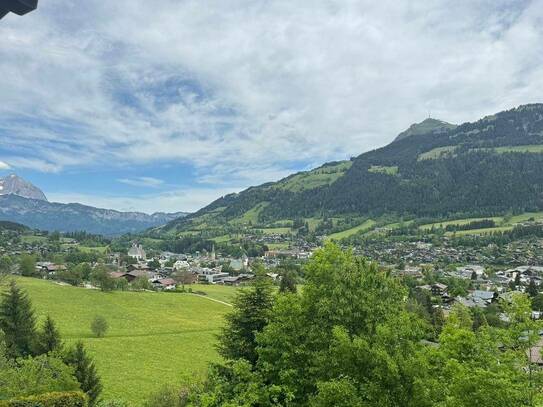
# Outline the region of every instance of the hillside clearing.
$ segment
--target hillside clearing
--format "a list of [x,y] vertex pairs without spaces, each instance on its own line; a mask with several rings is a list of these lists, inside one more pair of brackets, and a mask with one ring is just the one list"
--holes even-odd
[[351,236],[359,232],[363,232],[369,230],[377,223],[373,220],[370,219],[357,226],[346,230],[329,235],[327,238],[331,240],[340,240]]

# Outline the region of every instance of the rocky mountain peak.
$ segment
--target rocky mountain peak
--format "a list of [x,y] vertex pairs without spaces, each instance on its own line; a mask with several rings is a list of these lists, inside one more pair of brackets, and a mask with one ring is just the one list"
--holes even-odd
[[29,182],[20,177],[15,174],[12,174],[5,177],[0,178],[0,195],[15,195],[30,199],[40,200],[43,201],[47,201],[45,194],[38,188]]

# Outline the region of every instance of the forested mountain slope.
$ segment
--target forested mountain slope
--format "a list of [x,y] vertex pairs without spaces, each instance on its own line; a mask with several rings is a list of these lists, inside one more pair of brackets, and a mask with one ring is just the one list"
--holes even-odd
[[387,146],[363,154],[349,161],[330,163],[311,171],[295,174],[280,181],[250,188],[240,193],[222,197],[189,217],[171,222],[161,230],[166,232],[188,230],[203,225],[249,221],[266,222],[297,218],[343,216],[348,214],[375,216],[390,213],[419,216],[441,216],[456,213],[495,213],[509,210],[532,211],[543,209],[543,104],[530,104],[486,117],[478,121],[457,126],[438,121],[413,127]]

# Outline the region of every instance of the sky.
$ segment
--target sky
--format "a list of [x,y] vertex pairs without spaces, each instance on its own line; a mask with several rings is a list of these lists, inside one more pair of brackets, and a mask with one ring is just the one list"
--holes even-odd
[[221,196],[321,165],[328,161],[346,159],[387,144],[411,124],[430,116],[454,123],[470,121],[526,103],[543,102],[543,0],[427,0],[423,1],[279,0],[85,0],[40,0],[38,9],[22,18],[11,13],[0,21],[0,176],[16,173],[42,188],[51,201],[75,202],[121,210],[154,211],[195,211]]

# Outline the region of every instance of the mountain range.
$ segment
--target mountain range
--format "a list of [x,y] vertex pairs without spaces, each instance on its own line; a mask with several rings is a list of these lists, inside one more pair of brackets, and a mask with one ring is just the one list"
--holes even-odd
[[329,163],[313,170],[294,174],[279,181],[252,187],[240,193],[227,195],[185,218],[174,220],[158,231],[168,234],[191,230],[195,231],[234,225],[253,224],[265,225],[286,220],[316,218],[321,219],[351,216],[365,216],[373,218],[387,214],[427,217],[451,216],[451,214],[490,214],[511,211],[534,211],[543,209],[543,104],[530,104],[482,118],[475,122],[456,125],[434,119],[429,119],[411,126],[387,146],[367,152],[349,160]]
[[41,190],[27,181],[13,174],[0,179],[0,220],[20,223],[34,229],[65,232],[84,231],[90,233],[111,236],[140,232],[149,228],[163,225],[187,214],[182,212],[174,213],[164,213],[158,212],[150,215],[138,212],[123,212],[106,209],[102,209],[75,203],[66,204],[49,202]]

